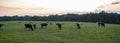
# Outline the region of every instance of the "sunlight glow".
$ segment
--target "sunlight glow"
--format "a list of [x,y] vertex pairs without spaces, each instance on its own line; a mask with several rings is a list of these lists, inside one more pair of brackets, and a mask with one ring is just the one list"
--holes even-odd
[[94,10],[98,9],[99,6],[101,6],[112,3],[113,1],[117,1],[115,0],[0,0],[0,16],[4,14],[7,15],[5,14],[11,15],[15,14],[16,15],[27,15],[25,14],[32,15],[37,14],[38,16],[38,14],[40,15],[47,14],[45,15],[49,14],[47,15],[52,14],[57,14],[61,13],[59,14],[63,13],[76,12],[87,12],[96,11]]
[[12,2],[8,4],[17,4],[15,5],[20,7],[21,6],[37,7],[49,8],[54,9],[58,9],[71,10],[78,10],[82,11],[87,10],[93,10],[97,8],[95,7],[98,7],[102,5],[110,3],[112,0],[111,1],[109,0],[22,0],[18,2]]

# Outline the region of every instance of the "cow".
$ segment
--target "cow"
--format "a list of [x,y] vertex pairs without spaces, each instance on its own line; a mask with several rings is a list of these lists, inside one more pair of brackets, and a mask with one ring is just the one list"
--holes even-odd
[[56,24],[58,27],[60,31],[62,28],[62,23],[56,23]]
[[48,24],[46,23],[41,23],[41,28],[42,30],[45,26],[46,28]]
[[25,28],[28,28],[32,30],[33,32],[33,28],[31,24],[25,24]]
[[105,23],[103,22],[97,22],[98,26],[102,26],[105,27]]
[[2,28],[4,24],[0,24],[0,30]]
[[80,28],[80,23],[76,23],[77,28],[80,29],[81,27]]
[[34,29],[36,29],[36,24],[33,24]]

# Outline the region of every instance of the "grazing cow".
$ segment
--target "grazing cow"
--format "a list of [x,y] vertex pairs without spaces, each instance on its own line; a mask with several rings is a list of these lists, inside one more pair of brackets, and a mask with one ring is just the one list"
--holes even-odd
[[80,27],[80,23],[76,23],[78,29],[82,28]]
[[31,24],[25,24],[25,28],[28,28],[32,30],[33,32],[33,28]]
[[62,28],[62,23],[56,23],[56,24],[61,31]]
[[0,24],[0,30],[3,26],[3,24]]
[[41,28],[42,30],[45,26],[46,28],[48,24],[46,23],[41,23]]
[[98,24],[97,22],[98,26],[104,26],[105,28],[105,23],[103,22],[98,22]]
[[34,29],[36,29],[36,24],[33,24]]

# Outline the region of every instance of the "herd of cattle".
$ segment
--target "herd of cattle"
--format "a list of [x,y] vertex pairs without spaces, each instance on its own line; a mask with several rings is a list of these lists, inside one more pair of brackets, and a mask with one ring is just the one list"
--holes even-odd
[[[32,24],[28,23],[29,24],[24,24],[25,28],[27,29],[27,28],[31,30],[32,32],[35,28],[36,30],[36,24]],[[62,28],[63,23],[56,23],[56,25],[57,25],[59,30],[63,29]],[[48,23],[41,23],[41,29],[45,29],[43,28],[47,27]],[[105,27],[105,23],[103,22],[97,22],[98,27],[99,26],[101,26]],[[76,26],[79,30],[81,27],[81,23],[77,22],[79,23],[76,23]],[[0,23],[0,29],[5,25]],[[50,24],[52,24],[51,22]]]
[[[32,32],[35,28],[36,30],[36,24],[31,24],[27,23],[29,24],[25,24],[25,28],[28,28],[32,30]],[[43,29],[48,26],[48,23],[41,23],[41,29]],[[60,31],[62,28],[62,23],[56,23],[56,24],[58,27]],[[50,24],[52,24],[51,22]]]

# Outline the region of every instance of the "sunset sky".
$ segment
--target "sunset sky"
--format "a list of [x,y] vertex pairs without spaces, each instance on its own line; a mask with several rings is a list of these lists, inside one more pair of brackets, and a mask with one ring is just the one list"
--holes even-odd
[[66,13],[78,11],[77,12],[89,11],[87,12],[91,11],[95,11],[96,9],[111,11],[115,11],[119,12],[120,11],[119,7],[120,9],[120,1],[118,0],[0,0],[0,16],[7,15],[9,16],[14,15],[40,15],[40,16],[52,14]]

